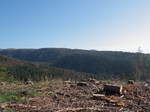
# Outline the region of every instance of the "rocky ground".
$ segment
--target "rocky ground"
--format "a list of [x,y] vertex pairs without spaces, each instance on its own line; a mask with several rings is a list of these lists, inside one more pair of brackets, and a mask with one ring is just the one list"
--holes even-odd
[[[40,83],[30,84],[25,85],[20,83],[16,84],[8,85],[10,84],[1,84],[0,90],[1,90],[0,96],[4,96],[3,91],[20,91],[19,94],[19,100],[17,100],[1,101],[2,98],[0,98],[0,112],[150,112],[150,82],[137,82],[128,84],[127,82],[113,81],[99,81],[92,79],[80,82],[68,81],[55,80],[47,82]],[[106,92],[104,89],[104,85],[109,85],[115,85],[114,87],[119,85],[119,87],[124,87],[118,92],[121,92],[116,94],[114,90],[110,94],[106,94]],[[28,91],[32,91],[32,95],[30,95]]]

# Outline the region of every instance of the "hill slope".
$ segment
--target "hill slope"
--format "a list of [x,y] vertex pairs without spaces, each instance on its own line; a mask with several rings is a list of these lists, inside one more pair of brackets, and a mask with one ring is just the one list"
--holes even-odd
[[[4,55],[15,58],[21,60],[37,63],[43,63],[48,65],[51,67],[57,67],[65,69],[69,69],[74,70],[78,72],[84,72],[88,73],[97,74],[97,77],[105,76],[103,77],[112,76],[119,76],[122,74],[133,77],[132,76],[132,75],[135,71],[134,65],[136,60],[136,54],[134,53],[123,52],[103,51],[83,50],[75,49],[55,48],[43,48],[41,49],[8,49],[0,50],[0,55]],[[148,60],[150,59],[148,56],[148,55],[143,56],[149,59]],[[149,65],[149,63],[150,61],[147,61]]]
[[69,79],[81,79],[89,76],[90,74],[83,73],[65,69],[53,67],[48,67],[38,64],[28,63],[30,62],[19,61],[15,59],[9,58],[5,56],[0,56],[0,81],[8,81],[19,80],[23,81],[32,80],[36,81],[52,79],[57,78],[61,78],[66,80]]

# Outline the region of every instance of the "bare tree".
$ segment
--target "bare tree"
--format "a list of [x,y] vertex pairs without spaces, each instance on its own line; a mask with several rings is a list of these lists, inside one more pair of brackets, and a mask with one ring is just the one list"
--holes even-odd
[[139,47],[137,52],[135,54],[135,64],[134,62],[135,73],[134,74],[135,80],[139,80],[142,78],[140,77],[144,75],[144,53],[143,55],[141,47]]

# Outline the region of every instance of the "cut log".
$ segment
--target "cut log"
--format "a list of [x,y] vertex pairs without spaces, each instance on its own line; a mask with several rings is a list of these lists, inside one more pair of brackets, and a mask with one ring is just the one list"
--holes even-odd
[[48,91],[50,89],[47,87],[42,87],[44,88],[37,89],[37,91],[41,92]]
[[93,94],[93,95],[92,99],[95,100],[105,100],[106,98],[106,96],[102,94]]
[[122,85],[118,86],[114,85],[104,85],[104,87],[103,91],[108,95],[112,95],[117,94],[121,95],[122,93],[123,88]]
[[118,101],[118,97],[112,96],[108,97],[110,96],[106,96],[102,94],[93,94],[93,98],[92,96],[93,100],[101,100],[105,101],[109,103],[117,103]]

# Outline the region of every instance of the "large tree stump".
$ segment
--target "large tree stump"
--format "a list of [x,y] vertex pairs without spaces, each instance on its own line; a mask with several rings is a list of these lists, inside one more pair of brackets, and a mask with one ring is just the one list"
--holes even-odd
[[121,95],[123,91],[123,89],[122,85],[118,86],[119,85],[104,85],[104,87],[103,91],[108,95],[112,95],[116,94]]

